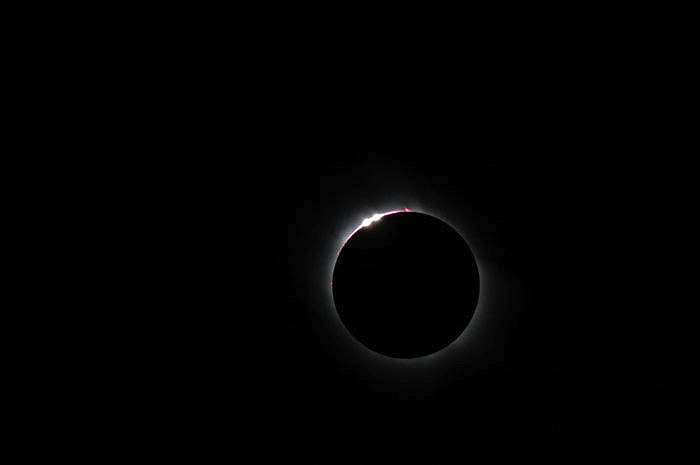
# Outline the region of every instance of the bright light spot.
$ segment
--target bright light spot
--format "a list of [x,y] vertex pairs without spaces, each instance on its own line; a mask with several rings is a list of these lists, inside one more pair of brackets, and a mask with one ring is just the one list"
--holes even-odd
[[379,220],[385,215],[388,213],[384,213],[386,214],[375,214],[372,216],[362,221],[361,226],[364,227],[368,226],[373,223]]
[[375,214],[370,217],[364,219],[358,227],[354,230],[352,232],[346,239],[344,243],[352,237],[355,233],[361,229],[370,225],[378,221],[385,216],[392,214],[398,213],[411,212],[411,209],[405,208],[401,210],[396,210],[380,213]]

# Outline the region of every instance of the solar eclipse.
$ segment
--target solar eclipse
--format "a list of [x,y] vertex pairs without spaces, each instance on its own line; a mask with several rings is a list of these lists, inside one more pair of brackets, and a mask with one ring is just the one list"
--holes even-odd
[[451,344],[465,329],[473,316],[479,297],[479,275],[475,259],[465,240],[448,224],[432,216],[404,209],[377,214],[365,219],[345,241],[333,268],[332,291],[335,307],[344,326],[361,344],[374,351],[394,358],[416,358],[436,352]]

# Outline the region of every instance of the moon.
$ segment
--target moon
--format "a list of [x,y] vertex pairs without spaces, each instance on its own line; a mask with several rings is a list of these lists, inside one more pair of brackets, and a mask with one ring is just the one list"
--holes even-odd
[[469,245],[459,233],[445,222],[430,215],[405,209],[376,214],[362,221],[345,242],[336,259],[332,274],[332,292],[335,308],[344,326],[361,344],[378,353],[394,358],[416,358],[440,351],[459,337],[472,319],[478,302],[480,283],[477,264]]

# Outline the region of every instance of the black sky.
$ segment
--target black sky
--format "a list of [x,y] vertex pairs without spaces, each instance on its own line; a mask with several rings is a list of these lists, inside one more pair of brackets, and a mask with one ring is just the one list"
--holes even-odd
[[[28,437],[27,453],[102,460],[269,463],[682,463],[697,455],[697,335],[697,168],[698,76],[695,28],[675,19],[485,19],[480,17],[410,20],[256,19],[239,16],[226,24],[149,22],[111,26],[94,23],[28,31],[15,42],[22,60],[19,96],[23,101],[20,187],[14,201],[22,210],[20,359],[23,418],[17,429]],[[477,258],[487,267],[492,292],[483,327],[467,347],[433,363],[400,366],[366,356],[341,335],[327,313],[326,270],[341,233],[352,229],[358,215],[384,207],[435,207],[466,230]]]

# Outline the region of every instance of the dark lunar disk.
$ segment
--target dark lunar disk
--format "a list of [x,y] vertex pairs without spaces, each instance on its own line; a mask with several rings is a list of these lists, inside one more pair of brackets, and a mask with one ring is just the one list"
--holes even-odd
[[332,280],[333,296],[336,308],[343,323],[353,336],[367,347],[379,353],[398,358],[409,358],[423,356],[438,351],[453,342],[464,330],[474,314],[479,295],[479,276],[474,256],[464,239],[451,227],[435,217],[415,212],[402,212],[388,215],[356,232],[344,245],[335,263]]

